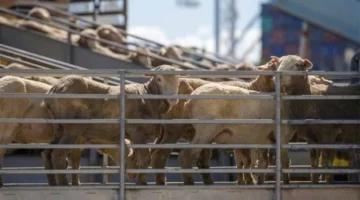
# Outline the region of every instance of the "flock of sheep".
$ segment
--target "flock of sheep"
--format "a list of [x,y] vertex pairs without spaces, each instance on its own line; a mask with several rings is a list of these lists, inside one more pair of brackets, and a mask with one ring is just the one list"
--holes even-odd
[[[119,94],[124,91],[128,94],[163,94],[167,95],[178,94],[204,95],[209,94],[267,94],[275,91],[274,77],[262,75],[248,81],[239,79],[231,81],[220,78],[203,79],[182,77],[177,75],[152,75],[146,84],[127,84],[122,92],[118,86],[111,86],[97,82],[88,77],[71,75],[62,78],[48,77],[23,77],[5,76],[0,79],[0,93],[54,93]],[[273,119],[275,115],[275,104],[272,100],[250,99],[192,99],[188,100],[160,99],[126,100],[126,118],[141,119]],[[193,144],[206,144],[214,142],[221,144],[275,144],[275,125],[264,124],[127,124],[126,129],[126,144],[144,144],[152,141],[158,144],[175,143],[182,138]],[[185,61],[183,49],[175,46],[163,47],[157,51],[144,47],[136,47],[137,52],[131,52],[105,41],[109,41],[124,46],[128,44],[124,35],[111,25],[101,25],[94,29],[88,28],[83,30],[78,34],[71,34],[71,43],[119,59],[139,63],[153,70],[170,71],[200,68],[192,63]],[[119,140],[119,124],[14,124],[0,124],[1,144],[18,143],[88,144],[117,144]],[[0,98],[0,118],[41,118],[64,119],[118,118],[120,111],[118,100],[90,99],[20,99]],[[360,119],[360,100],[342,100],[340,104],[337,100],[282,100],[282,119]],[[298,138],[312,144],[359,143],[359,125],[338,124],[322,125],[313,125],[281,125],[281,143],[286,144]],[[282,93],[286,95],[360,95],[360,84],[340,87],[321,76],[282,76],[281,82]],[[313,66],[309,60],[293,55],[279,57],[273,57],[264,65],[257,67],[247,63],[237,65],[219,64],[205,58],[198,62],[208,70],[308,71]],[[158,169],[164,168],[172,149],[131,149],[126,147],[126,169],[145,169],[149,166]],[[50,149],[42,152],[45,169],[67,169],[68,163],[67,159],[70,155],[72,169],[79,169],[81,149]],[[43,33],[52,38],[66,42],[68,31],[54,27],[31,20],[19,19],[10,15],[0,14],[0,23],[18,27]],[[267,168],[272,157],[267,149],[258,149],[254,151],[247,149],[234,149],[237,168]],[[211,149],[183,149],[180,154],[181,168],[190,168],[195,164],[200,168],[210,168]],[[335,150],[327,149],[322,150],[312,149],[310,155],[312,168],[318,168],[320,154],[322,154],[322,166],[331,167],[335,154]],[[237,184],[263,184],[264,174],[246,174],[238,173]],[[34,8],[29,12],[28,16],[54,24],[50,12],[42,8]],[[65,174],[47,174],[49,185],[68,185]],[[120,166],[120,157],[118,149],[96,149],[99,153],[108,155]],[[137,184],[147,184],[147,174],[127,174],[128,179],[137,179]],[[289,168],[287,149],[281,149],[282,168]],[[159,172],[156,176],[156,184],[166,184],[166,175]],[[12,63],[3,67],[9,69],[23,69],[27,67],[18,63]],[[204,184],[213,184],[211,174],[201,174]],[[184,184],[195,184],[191,174],[183,174]],[[80,185],[78,174],[72,174],[72,185]],[[159,58],[168,58],[183,64],[181,65],[170,63]],[[0,148],[0,168],[6,150]],[[319,177],[313,173],[311,179],[312,183],[318,183]],[[289,174],[283,174],[283,183],[289,183]],[[324,177],[329,184],[332,180],[332,176],[328,174]],[[0,174],[0,185],[3,184]]]
[[[107,94],[118,95],[122,92],[129,94],[143,94],[170,95],[181,94],[202,95],[215,94],[220,95],[237,94],[248,95],[273,93],[275,90],[274,77],[269,75],[260,75],[248,82],[240,81],[222,81],[218,82],[195,78],[183,77],[179,75],[149,75],[149,81],[143,84],[125,84],[125,91],[121,91],[119,86],[111,86],[95,81],[90,78],[70,74],[60,79],[53,78],[45,79],[40,78],[7,76],[0,78],[0,93],[6,93]],[[273,100],[253,99],[126,99],[125,117],[132,119],[275,119],[275,104]],[[193,144],[209,144],[213,142],[220,144],[274,144],[276,131],[274,124],[126,124],[126,144],[145,144],[152,141],[158,144],[175,143],[182,138]],[[52,99],[1,98],[0,118],[7,118],[95,119],[118,119],[120,107],[117,99]],[[0,124],[1,144],[8,144],[13,142],[24,143],[80,144],[117,144],[119,140],[119,124],[23,124]],[[342,100],[340,104],[337,100],[284,100],[281,104],[282,119],[359,119],[360,111],[359,100]],[[281,144],[288,144],[295,135],[311,144],[359,143],[359,124],[291,125],[282,124],[281,129]],[[324,77],[305,75],[298,76],[282,75],[281,80],[282,95],[360,95],[360,84],[345,86],[336,86]],[[164,168],[172,149],[131,149],[126,146],[126,169],[146,169],[150,166],[159,169]],[[73,169],[79,168],[81,149],[49,149],[42,152],[45,169],[67,169],[69,156],[71,160]],[[260,71],[306,71],[311,69],[312,62],[295,55],[287,55],[280,58],[274,56],[265,64],[253,69]],[[254,151],[247,149],[234,149],[236,163],[238,168],[267,168],[269,164],[267,148]],[[210,168],[211,149],[183,149],[179,156],[182,169],[191,168],[196,164],[200,168]],[[312,168],[318,168],[320,152],[323,158],[322,166],[330,167],[335,154],[335,149],[312,149],[310,155]],[[237,184],[263,184],[264,174],[246,174],[238,173]],[[69,185],[65,174],[47,174],[49,185]],[[96,149],[99,153],[106,154],[119,165],[120,157],[118,149]],[[127,174],[128,179],[137,179],[137,184],[147,184],[147,174]],[[288,149],[281,149],[282,168],[289,168]],[[166,71],[180,71],[178,67],[167,65],[159,65],[151,70]],[[156,184],[166,184],[165,174],[159,173],[156,175]],[[184,184],[195,184],[191,174],[183,174]],[[211,174],[201,174],[204,184],[213,184]],[[80,184],[78,175],[72,174],[72,185]],[[283,174],[283,183],[289,183],[289,174]],[[319,176],[311,175],[311,183],[317,183]],[[6,149],[0,149],[0,161],[2,161]],[[20,64],[11,64],[8,68],[22,68]],[[325,178],[329,184],[332,180],[331,175],[327,174]]]
[[[111,57],[126,61],[137,63],[145,66],[148,68],[153,68],[160,65],[167,64],[175,66],[182,69],[199,69],[199,66],[204,69],[209,70],[244,70],[251,69],[255,66],[249,63],[241,63],[237,65],[226,64],[220,63],[210,59],[202,58],[199,62],[195,62],[191,59],[186,59],[185,53],[192,50],[188,49],[182,49],[176,46],[165,46],[158,49],[154,48],[149,48],[140,46],[136,46],[136,51],[129,51],[128,48],[131,43],[127,41],[127,39],[118,29],[111,25],[101,25],[95,28],[84,28],[79,31],[72,28],[72,26],[66,27],[55,22],[53,17],[49,11],[43,8],[36,7],[29,11],[28,15],[31,19],[21,19],[6,13],[0,13],[0,23],[42,33],[50,37],[64,42],[68,42],[68,30],[72,30],[71,39],[71,43]],[[171,62],[166,61],[161,58],[170,59]],[[175,60],[178,64],[174,64]],[[37,20],[41,20],[43,23]]]

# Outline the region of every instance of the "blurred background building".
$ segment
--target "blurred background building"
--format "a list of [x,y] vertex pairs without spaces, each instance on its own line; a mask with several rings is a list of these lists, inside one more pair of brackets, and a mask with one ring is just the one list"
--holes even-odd
[[[360,49],[360,11],[359,13],[360,2],[356,0],[350,0],[345,3],[337,0],[318,0],[314,1],[308,0],[297,1],[291,0],[274,0],[269,3],[263,4],[261,9],[262,49],[262,60],[267,60],[270,55],[274,55],[279,56],[287,54],[298,54],[300,47],[300,37],[306,37],[305,47],[306,57],[309,57],[314,64],[313,70],[338,71],[349,71],[351,57]],[[303,30],[303,24],[307,22],[307,30]]]

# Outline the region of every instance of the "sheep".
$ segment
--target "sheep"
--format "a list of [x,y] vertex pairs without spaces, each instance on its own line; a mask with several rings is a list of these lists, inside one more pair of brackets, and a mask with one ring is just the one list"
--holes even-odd
[[[104,25],[100,25],[96,30],[96,32],[100,39],[102,39],[113,42],[124,46],[126,39],[114,26],[107,24]],[[108,48],[115,53],[120,54],[127,54],[127,52],[120,48],[101,42],[100,41],[100,45],[101,45]]]
[[[22,77],[31,80],[32,80],[44,83],[51,85],[55,85],[55,84],[59,83],[59,80],[55,78],[51,77],[41,76],[32,76],[28,77]],[[18,63],[11,63],[5,68],[8,69],[31,69],[31,68],[22,64]]]
[[[145,56],[141,54],[137,53],[133,53],[135,54],[132,54],[131,60],[135,63],[141,64],[147,67],[148,68],[152,68],[152,58],[148,57],[150,56]],[[153,54],[148,48],[142,47],[138,47],[137,50],[139,52],[149,54],[149,55]]]
[[[264,119],[274,118],[275,112],[274,103],[270,101],[241,99],[242,100],[192,99],[185,104],[188,119],[207,119],[211,118],[222,119]],[[197,124],[193,124],[196,133],[191,141],[192,144],[207,144],[212,142],[221,143],[242,143],[271,144],[274,132],[275,126],[266,124],[259,125],[247,124],[213,124],[209,125]],[[193,91],[191,95],[218,94],[267,94],[263,93],[223,84],[214,83],[202,86]],[[181,157],[181,168],[191,168],[194,162],[199,156],[201,149],[185,149],[180,153]],[[284,61],[277,70],[296,70],[305,71],[312,67],[312,63],[306,59],[301,59],[302,63],[297,63],[298,67],[294,68],[293,63]],[[294,134],[291,126],[285,125],[281,125],[282,134],[281,135],[281,143],[284,144],[288,143]],[[292,117],[297,115],[291,109],[291,104],[286,101],[282,103],[281,116],[286,119],[292,119]],[[266,168],[268,164],[266,150],[258,150],[262,158],[257,166],[261,168]],[[281,149],[282,168],[289,168],[289,163],[287,149]],[[289,89],[288,91],[298,83],[290,81],[292,79],[282,77],[281,83],[281,87]],[[194,184],[193,180],[190,174],[184,174],[184,184]],[[283,173],[283,180],[284,184],[289,184],[289,174]],[[258,185],[264,182],[264,174],[257,176]]]
[[[272,80],[272,76],[258,76],[255,80],[251,82],[229,81],[219,82],[220,84],[229,85],[255,90],[267,92],[274,92],[274,84]],[[190,126],[185,125],[165,124],[163,132],[160,136],[156,141],[156,143],[173,143],[177,141],[182,137],[186,137],[189,141],[194,133],[186,133],[191,136],[184,136]],[[194,90],[204,85],[213,83],[213,82],[200,79],[190,78],[184,78],[180,80],[179,90],[179,94],[190,94]],[[168,157],[172,149],[157,149],[152,152],[152,164],[151,164],[153,168],[164,168]],[[184,116],[185,110],[184,106],[185,100],[180,100],[178,104],[172,107],[170,111],[162,117],[169,119],[174,118],[183,118]],[[201,158],[197,163],[198,166],[202,168],[209,168],[209,161],[207,160],[211,155],[211,151],[207,150],[203,150]],[[249,150],[243,150],[246,157],[240,160],[240,156],[244,153],[240,152],[237,153],[239,162],[237,162],[239,168],[245,165],[244,167],[249,167],[249,155],[245,152]],[[257,70],[261,71],[266,70],[276,70],[274,63],[269,62],[264,65],[257,68]],[[156,183],[161,185],[165,184],[165,174],[156,174]],[[212,184],[212,180],[210,174],[202,174],[202,177],[205,184]],[[243,174],[238,174],[238,184],[242,183],[243,179]],[[251,183],[252,181],[250,177],[246,175],[245,179],[246,183]],[[240,163],[244,161],[244,164]]]
[[89,29],[83,29],[85,30],[81,31],[80,36],[77,42],[76,43],[80,46],[86,48],[87,48],[98,53],[113,57],[114,58],[115,58],[126,61],[130,61],[130,59],[132,56],[132,54],[127,55],[117,54],[113,52],[107,48],[100,45],[98,41],[99,40],[99,36],[97,34],[95,30]]
[[51,20],[51,16],[48,10],[45,9],[40,7],[35,7],[33,8],[29,11],[28,16],[32,17],[45,21],[50,22]]
[[[294,119],[302,119],[306,118],[317,119],[359,119],[360,108],[358,100],[343,100],[339,105],[339,101],[335,100],[289,100],[289,108],[293,114]],[[340,142],[345,143],[353,142],[357,143],[360,141],[358,135],[359,125],[337,124],[313,124],[311,125],[294,125],[292,126],[298,137],[304,139],[311,144],[331,144]],[[284,86],[283,89],[288,95],[349,95],[360,94],[360,85],[340,86],[321,84],[310,84],[308,76],[284,76],[281,77],[281,81]],[[290,55],[279,58],[273,57],[279,61],[278,70],[281,71],[300,71],[311,69],[312,63],[308,60],[294,55]],[[324,149],[322,151],[323,163],[323,167],[331,166],[336,151]],[[314,150],[310,151],[311,165],[312,168],[318,168],[318,163],[319,151]],[[312,183],[318,183],[318,176],[312,173],[311,178]],[[325,179],[327,183],[332,183],[332,175],[326,175]]]
[[[95,118],[116,118],[119,116],[120,108],[117,100],[81,99],[45,99],[44,101],[49,112],[52,113],[52,118],[78,118],[82,119]],[[57,124],[55,127],[55,137],[52,143],[58,143],[63,144],[76,143],[77,139],[80,137],[91,143],[92,141],[106,143],[113,143],[119,140],[118,129],[120,124],[105,124],[102,126],[95,124],[87,124],[83,125],[73,124]],[[120,94],[120,89],[118,86],[110,86],[76,76],[68,76],[61,79],[61,83],[52,87],[48,93],[84,93],[113,94]],[[126,101],[126,118],[159,118],[162,114],[167,112],[172,106],[178,103],[178,99],[157,100],[138,99]],[[152,75],[152,77],[146,84],[129,84],[125,86],[125,91],[121,91],[130,94],[165,94],[169,95],[178,93],[178,75]],[[159,125],[138,124],[134,125],[127,124],[126,129],[126,134],[130,141],[139,144],[145,143],[154,136],[151,135],[153,129]],[[47,159],[48,167],[52,167],[51,164],[56,169],[64,169],[67,165],[66,158],[70,150],[64,149],[53,149],[55,150],[43,152]],[[135,149],[136,160],[139,168],[147,168],[149,163],[149,149]],[[167,71],[178,71],[179,69],[166,65],[162,65],[152,70]],[[59,185],[68,185],[66,176],[57,173],[57,180]],[[147,184],[147,178],[145,173],[138,176],[137,184]]]
[[[52,139],[54,135],[52,124],[37,123],[29,124],[14,123],[12,124],[0,124],[0,128],[1,132],[0,139],[1,144],[8,144],[12,142],[23,143],[49,143]],[[2,118],[49,118],[49,115],[41,99],[13,98],[1,98],[0,103],[1,107],[0,114]],[[51,87],[50,85],[32,80],[11,76],[7,76],[0,78],[0,93],[41,93],[45,94]],[[79,169],[80,159],[80,154],[81,150],[73,149],[71,153],[72,169]],[[126,155],[128,155],[127,161],[127,167],[132,168],[136,167],[136,162],[133,160],[134,156],[131,149],[126,149]],[[72,185],[79,185],[79,178],[77,174],[72,174]],[[0,149],[0,168],[1,168],[4,155],[7,149]],[[3,186],[2,178],[0,175],[0,186]],[[129,178],[134,178],[134,174],[129,174]],[[51,180],[49,180],[49,184],[52,185]],[[79,143],[86,143],[86,140]],[[125,141],[129,144],[130,144],[130,141]],[[97,150],[98,152],[102,152],[101,150]]]
[[[160,49],[159,56],[160,56],[171,59],[177,61],[181,62],[182,60],[182,56],[183,52],[178,47],[172,46],[168,46],[170,47],[163,47]],[[152,65],[155,66],[157,66],[165,64],[171,64],[167,62],[157,59],[153,59],[152,61]]]

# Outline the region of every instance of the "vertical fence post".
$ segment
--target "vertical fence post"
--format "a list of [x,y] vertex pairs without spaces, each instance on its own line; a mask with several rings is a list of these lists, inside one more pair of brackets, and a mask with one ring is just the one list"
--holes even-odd
[[276,114],[275,118],[276,126],[276,176],[275,195],[275,199],[277,200],[281,200],[281,176],[282,172],[281,163],[281,97],[280,88],[281,90],[280,81],[280,73],[278,70],[275,75],[275,102]]
[[72,39],[72,34],[69,30],[67,33],[68,52],[68,61],[70,64],[74,64],[73,59],[73,54],[74,50],[73,52]]
[[[103,154],[102,157],[102,164],[103,168],[107,168],[108,166],[108,156],[107,154]],[[108,182],[108,174],[104,173],[103,174],[102,180],[103,184],[107,184]],[[108,84],[108,77],[104,77],[104,84]]]
[[[360,71],[360,52],[358,52],[352,57],[351,62],[351,71]],[[351,84],[358,83],[356,82],[360,81],[360,79],[356,77],[352,77],[351,80]]]
[[120,177],[119,194],[119,199],[121,200],[125,200],[125,165],[126,167],[125,161],[126,163],[125,156],[125,72],[124,70],[120,70],[120,93],[119,97],[120,105],[120,145],[119,149],[120,153],[120,169],[119,173]]

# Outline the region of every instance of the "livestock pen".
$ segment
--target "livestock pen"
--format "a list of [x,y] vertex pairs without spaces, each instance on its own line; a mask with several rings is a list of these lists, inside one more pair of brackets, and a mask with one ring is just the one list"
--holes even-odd
[[[0,119],[0,123],[50,123],[55,124],[62,123],[85,124],[120,124],[119,133],[120,137],[119,144],[87,144],[83,145],[71,144],[56,145],[46,144],[22,144],[0,145],[0,148],[14,149],[62,149],[81,148],[104,149],[119,148],[121,164],[119,168],[90,168],[75,170],[51,170],[24,168],[19,167],[13,168],[1,169],[0,174],[54,174],[58,173],[65,174],[120,174],[120,181],[115,184],[88,184],[81,186],[52,186],[22,185],[4,186],[0,190],[3,199],[62,199],[66,198],[87,199],[205,199],[239,199],[239,196],[249,199],[324,199],[336,199],[340,198],[357,199],[360,195],[357,184],[338,184],[334,185],[322,184],[315,185],[294,183],[288,184],[281,184],[281,173],[348,173],[353,174],[360,173],[360,169],[300,169],[296,168],[282,169],[280,153],[281,148],[292,149],[302,148],[313,149],[360,149],[360,144],[326,144],[322,145],[296,144],[281,144],[280,140],[281,132],[281,124],[360,124],[360,120],[344,120],[340,119],[328,120],[314,119],[296,120],[282,119],[280,110],[281,100],[302,100],[309,99],[318,100],[322,99],[351,100],[360,99],[360,95],[304,96],[285,96],[280,93],[280,75],[319,75],[360,77],[360,72],[302,72],[278,71],[274,72],[216,71],[179,71],[173,72],[138,70],[13,70],[0,70],[0,75],[28,76],[62,76],[73,74],[101,77],[119,77],[121,91],[125,90],[125,77],[140,76],[144,74],[170,74],[187,75],[199,77],[214,76],[236,76],[274,75],[276,86],[275,93],[256,95],[151,95],[128,95],[122,92],[120,95],[96,94],[0,94],[0,98],[71,98],[94,99],[113,99],[119,101],[120,115],[117,119],[57,119],[5,118]],[[165,148],[188,149],[192,148],[213,149],[244,149],[257,148],[276,149],[276,169],[238,169],[231,167],[203,169],[191,169],[167,168],[162,170],[158,169],[125,169],[125,124],[151,124],[276,124],[276,145],[244,144],[136,144],[126,145],[130,148]],[[276,114],[275,119],[139,119],[129,119],[125,118],[126,103],[125,99],[256,99],[273,100],[276,107]],[[206,185],[196,184],[192,186],[176,184],[162,185],[136,185],[125,182],[125,172],[132,173],[237,173],[274,173],[276,177],[274,184],[270,183],[262,185],[245,185],[223,184]]]

